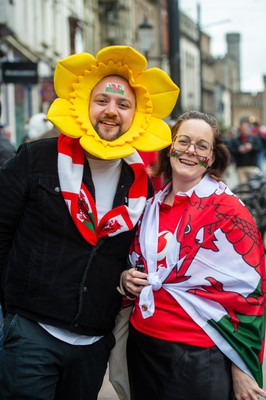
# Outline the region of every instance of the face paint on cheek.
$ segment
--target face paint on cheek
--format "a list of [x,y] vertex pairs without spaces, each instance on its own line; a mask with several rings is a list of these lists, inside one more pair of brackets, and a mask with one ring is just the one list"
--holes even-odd
[[170,157],[177,157],[183,152],[179,152],[176,148],[172,147],[170,151]]
[[209,159],[206,157],[201,156],[201,158],[199,160],[200,165],[204,167],[206,169],[207,169],[209,165],[208,166]]
[[123,85],[122,84],[112,83],[107,83],[105,91],[111,93],[117,94],[124,95],[125,89]]

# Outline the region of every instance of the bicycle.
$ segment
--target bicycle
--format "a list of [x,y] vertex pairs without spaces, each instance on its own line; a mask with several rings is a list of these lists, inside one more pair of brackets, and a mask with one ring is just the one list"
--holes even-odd
[[233,188],[232,191],[235,195],[237,195],[249,210],[255,221],[261,233],[264,245],[265,253],[266,251],[266,177],[261,173],[252,175],[247,183],[238,185]]

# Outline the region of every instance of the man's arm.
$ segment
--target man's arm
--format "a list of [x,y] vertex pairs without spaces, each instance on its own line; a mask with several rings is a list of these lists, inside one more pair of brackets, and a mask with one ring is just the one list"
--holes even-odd
[[[0,282],[3,283],[3,276],[8,262],[8,258],[15,232],[19,222],[20,217],[23,212],[25,206],[27,195],[27,189],[29,170],[29,160],[27,148],[25,145],[21,148],[20,148],[17,155],[6,163],[0,170],[0,194],[1,192],[0,201]],[[0,301],[4,308],[3,294],[2,287],[0,287]]]

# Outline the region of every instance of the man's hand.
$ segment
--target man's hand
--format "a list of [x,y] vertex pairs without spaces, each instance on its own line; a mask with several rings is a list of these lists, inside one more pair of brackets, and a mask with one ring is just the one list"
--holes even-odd
[[252,144],[248,142],[248,143],[243,144],[239,146],[239,152],[242,153],[246,153],[251,151],[252,149]]

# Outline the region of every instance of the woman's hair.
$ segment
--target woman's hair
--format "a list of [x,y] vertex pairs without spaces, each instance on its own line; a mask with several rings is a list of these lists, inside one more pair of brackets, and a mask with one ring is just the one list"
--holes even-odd
[[[225,144],[222,142],[221,135],[218,124],[215,118],[205,113],[197,111],[189,111],[181,115],[177,120],[174,126],[173,125],[171,129],[173,142],[174,141],[178,133],[179,128],[183,122],[191,119],[195,120],[196,119],[205,121],[211,127],[213,134],[213,143],[214,161],[212,165],[205,171],[203,175],[207,174],[211,176],[217,180],[223,180],[222,175],[230,163],[230,153]],[[156,169],[154,171],[154,175],[157,176],[163,175],[165,180],[171,179],[172,175],[172,170],[170,162],[170,152],[171,146],[169,146],[158,153],[158,161]]]

